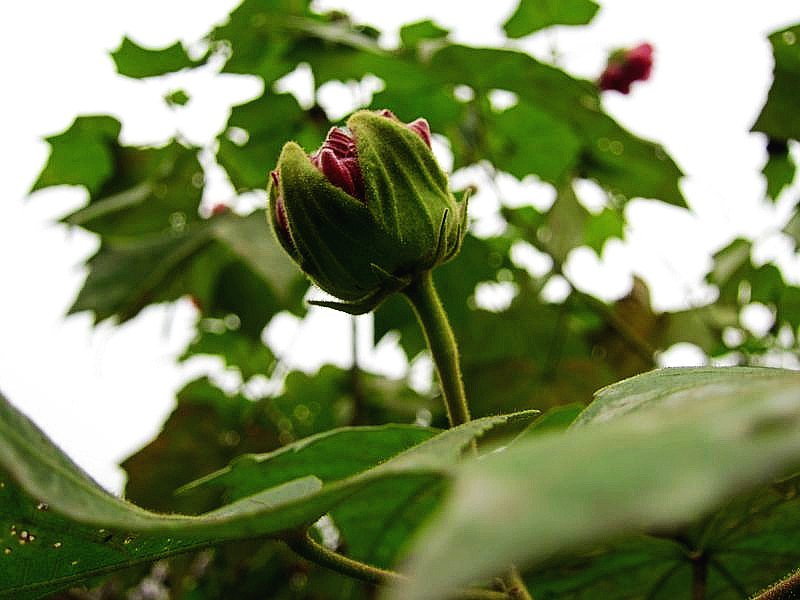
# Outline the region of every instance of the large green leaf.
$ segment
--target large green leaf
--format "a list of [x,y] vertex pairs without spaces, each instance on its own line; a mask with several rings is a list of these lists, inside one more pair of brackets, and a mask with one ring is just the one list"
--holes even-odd
[[609,600],[640,598],[663,600],[689,597],[696,581],[704,581],[705,597],[720,600],[741,600],[768,586],[796,568],[800,558],[798,543],[800,536],[800,500],[798,496],[798,480],[792,479],[727,504],[720,512],[682,531],[680,535],[674,537],[638,536],[618,542],[601,545],[587,552],[561,560],[552,560],[529,572],[527,577],[532,593],[543,600],[586,600],[599,597]]
[[516,10],[503,27],[510,38],[519,38],[544,28],[554,25],[583,25],[590,22],[599,8],[598,4],[591,0],[520,0]]
[[[654,531],[674,535],[732,498],[761,484],[766,484],[800,466],[800,373],[777,370],[658,370],[603,390],[587,416],[565,433],[528,437],[500,452],[461,466],[450,499],[416,542],[407,568],[413,578],[393,595],[407,599],[438,598],[460,585],[499,573],[511,563],[528,567],[639,532]],[[716,558],[724,564],[724,554]]]
[[180,42],[176,42],[170,46],[160,49],[153,49],[141,47],[128,37],[124,37],[119,47],[110,54],[114,61],[118,72],[122,75],[134,78],[141,78],[157,76],[191,67],[195,65]]
[[796,376],[793,372],[761,367],[740,367],[733,369],[705,367],[665,369],[630,378],[597,391],[595,401],[580,414],[572,426],[579,427],[617,419],[624,415],[641,410],[649,410],[662,406],[669,407],[671,403],[680,406],[708,402],[707,397],[735,397],[738,390],[752,386],[758,389],[764,382],[769,383],[777,380],[778,384],[789,382]]
[[522,101],[513,107],[491,117],[486,125],[491,159],[496,168],[508,172],[521,179],[530,174],[534,174],[546,181],[556,184],[560,184],[575,167],[581,150],[581,141],[570,125],[526,101]]
[[765,133],[769,138],[777,140],[800,139],[800,113],[797,109],[796,98],[796,91],[800,85],[800,25],[795,25],[773,33],[769,37],[774,57],[774,78],[765,104],[756,122],[753,126],[753,130]]
[[64,218],[65,222],[94,232],[106,239],[126,239],[166,231],[179,234],[182,229],[199,220],[198,208],[202,195],[203,173],[197,157],[198,148],[188,148],[176,142],[158,148],[141,148],[122,146],[116,143],[109,146],[114,159],[114,173],[96,192],[91,194],[89,204]]
[[[680,206],[686,205],[678,184],[682,172],[661,146],[633,135],[602,111],[596,86],[591,82],[574,78],[560,69],[543,63],[524,53],[506,49],[474,48],[449,44],[436,52],[430,60],[430,71],[443,83],[468,85],[481,94],[497,88],[512,91],[538,111],[572,130],[572,135],[552,142],[547,135],[536,151],[536,155],[557,152],[558,156],[570,157],[575,138],[581,141],[580,156],[576,167],[577,175],[595,179],[604,187],[622,198],[642,197],[653,198]],[[537,156],[532,165],[545,160]]]
[[[238,315],[242,330],[255,339],[275,312],[286,309],[298,312],[302,310],[300,303],[305,284],[297,271],[275,241],[263,213],[259,211],[247,217],[226,214],[189,224],[177,231],[173,230],[121,240],[108,239],[89,261],[90,273],[70,312],[92,310],[98,321],[114,316],[123,321],[133,317],[148,304],[172,300],[191,294],[207,316],[221,316],[231,313]],[[250,298],[260,298],[254,303]]]
[[[271,480],[277,484],[200,516],[166,515],[150,512],[105,492],[58,450],[37,427],[0,396],[0,516],[3,534],[3,577],[0,581],[0,596],[34,598],[93,576],[143,561],[227,540],[275,535],[293,528],[305,526],[362,490],[390,479],[436,482],[448,473],[461,451],[476,435],[508,421],[509,417],[483,419],[443,433],[398,454],[381,456],[378,464],[361,464],[361,471],[339,480],[322,481],[332,460],[330,452],[301,466],[304,448],[314,449],[321,439],[303,440],[283,451],[296,458],[294,467]],[[330,446],[331,452],[352,452],[349,437],[346,444]],[[347,430],[322,435],[324,440],[351,433]],[[392,437],[397,430],[388,429],[385,436]]]
[[378,426],[348,427],[321,433],[266,454],[253,454],[240,456],[228,466],[185,486],[183,493],[209,486],[224,488],[226,501],[234,501],[303,476],[311,472],[324,483],[344,479],[380,463],[390,457],[432,438],[438,431],[411,425],[392,425]]

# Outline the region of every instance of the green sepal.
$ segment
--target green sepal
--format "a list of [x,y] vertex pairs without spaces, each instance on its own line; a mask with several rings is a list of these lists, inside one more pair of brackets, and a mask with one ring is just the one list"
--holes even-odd
[[329,308],[354,315],[359,315],[368,313],[375,309],[387,298],[391,295],[405,288],[412,281],[412,277],[408,276],[398,278],[386,272],[378,266],[373,264],[373,268],[384,278],[384,284],[374,292],[359,300],[350,302],[341,302],[317,300],[310,300],[308,304]]
[[279,170],[284,207],[294,248],[299,256],[298,261],[305,272],[319,287],[337,297],[346,300],[359,300],[380,286],[381,282],[371,267],[372,257],[363,249],[376,247],[374,218],[363,203],[329,182],[311,162],[301,147],[292,141],[284,146],[279,161]]
[[[450,248],[457,243],[458,225],[455,215],[460,215],[457,202],[449,190],[447,177],[439,166],[431,150],[419,136],[397,120],[369,111],[358,111],[346,122],[354,136],[365,189],[367,205],[385,235],[393,240],[390,261],[374,260],[388,271],[402,274],[418,272],[443,262],[444,255],[438,253],[445,248]],[[442,229],[443,216],[446,212],[450,215]],[[442,232],[445,237],[445,244],[439,244]]]

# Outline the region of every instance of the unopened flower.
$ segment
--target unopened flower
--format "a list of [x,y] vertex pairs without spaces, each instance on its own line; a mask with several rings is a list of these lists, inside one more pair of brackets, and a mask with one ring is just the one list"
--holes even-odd
[[635,81],[644,81],[650,77],[653,61],[653,46],[647,42],[630,49],[617,51],[609,57],[607,65],[598,82],[598,87],[602,90],[615,90],[624,94],[629,94],[631,84]]
[[343,301],[317,303],[357,314],[372,310],[388,295],[403,288],[419,274],[452,258],[459,251],[465,229],[466,203],[457,201],[449,190],[447,177],[438,165],[431,150],[428,122],[420,118],[406,126],[387,110],[378,112],[359,111],[348,120],[346,128],[332,128],[321,147],[309,156],[295,142],[288,142],[283,149],[269,186],[270,218],[279,243],[300,267],[320,288]]

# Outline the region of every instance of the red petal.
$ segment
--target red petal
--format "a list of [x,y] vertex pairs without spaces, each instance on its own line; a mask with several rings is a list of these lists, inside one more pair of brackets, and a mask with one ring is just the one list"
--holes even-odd
[[319,168],[328,180],[334,185],[340,188],[352,196],[356,196],[356,188],[350,170],[353,165],[345,163],[346,159],[341,159],[337,157],[333,150],[324,147],[319,154]]
[[431,145],[431,136],[429,124],[425,118],[419,118],[406,126],[419,136],[426,144],[430,149]]

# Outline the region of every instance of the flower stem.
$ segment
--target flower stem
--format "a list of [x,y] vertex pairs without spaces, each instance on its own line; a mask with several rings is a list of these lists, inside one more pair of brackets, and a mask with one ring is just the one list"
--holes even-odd
[[351,559],[328,548],[318,543],[305,531],[298,531],[288,535],[283,538],[287,545],[299,555],[310,561],[356,579],[375,584],[380,584],[395,581],[399,581],[403,578],[400,574]]
[[452,427],[471,421],[463,384],[456,341],[434,285],[431,271],[426,271],[410,283],[403,291],[405,296],[413,308],[422,329],[437,371],[450,425]]
[[[431,270],[421,274],[404,289],[403,293],[413,308],[422,329],[433,359],[439,379],[450,426],[454,427],[470,421],[470,415],[461,373],[457,343],[433,281]],[[509,589],[502,596],[515,600],[531,600],[531,596],[516,567],[512,566],[508,576]],[[473,440],[472,448],[473,454],[477,454],[477,446]]]
[[[312,562],[358,580],[374,584],[383,584],[402,581],[405,577],[398,573],[354,560],[327,548],[313,539],[307,532],[299,530],[290,533],[283,537],[286,544],[300,556]],[[509,600],[510,596],[505,593],[475,588],[461,590],[457,592],[459,600]]]

